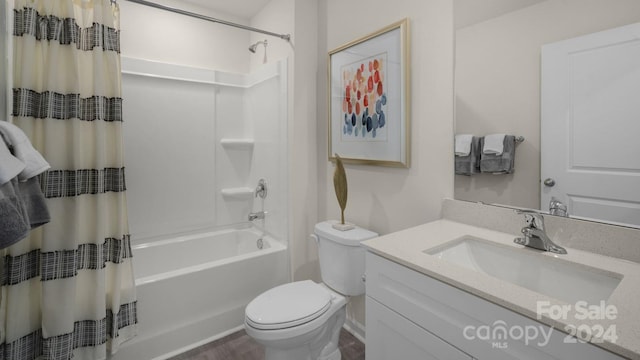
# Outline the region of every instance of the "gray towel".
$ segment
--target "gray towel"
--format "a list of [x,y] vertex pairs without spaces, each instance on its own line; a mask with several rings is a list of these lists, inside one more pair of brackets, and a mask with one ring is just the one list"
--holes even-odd
[[33,177],[25,182],[19,182],[20,197],[26,210],[28,220],[31,230],[47,223],[50,221],[50,217],[48,209],[45,203],[45,199],[40,187],[38,177]]
[[469,155],[465,156],[455,156],[455,174],[460,175],[464,175],[469,176],[476,173],[480,173],[479,162],[479,152],[481,148],[480,145],[480,138],[474,136],[472,139]]
[[514,172],[515,144],[515,136],[511,135],[506,135],[504,139],[504,149],[502,155],[486,154],[480,150],[480,171],[484,173],[503,174],[510,174]]
[[20,196],[19,186],[17,176],[0,187],[0,250],[10,246],[24,238],[28,235],[30,228],[28,220],[27,210]]

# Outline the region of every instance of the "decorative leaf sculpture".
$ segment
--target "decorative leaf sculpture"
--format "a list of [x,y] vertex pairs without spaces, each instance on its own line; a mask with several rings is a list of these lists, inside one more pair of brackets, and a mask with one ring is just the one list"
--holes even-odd
[[347,183],[346,173],[341,159],[339,155],[335,153],[336,161],[336,167],[333,178],[334,186],[335,191],[338,202],[341,209],[341,224],[345,225],[344,214],[345,208],[346,208],[348,192]]

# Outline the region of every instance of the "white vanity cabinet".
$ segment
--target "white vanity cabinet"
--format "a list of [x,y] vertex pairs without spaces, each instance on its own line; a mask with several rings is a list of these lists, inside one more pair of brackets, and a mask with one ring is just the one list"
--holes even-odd
[[590,344],[577,342],[575,338],[505,308],[382,257],[368,251],[366,257],[366,334],[366,360],[459,359],[498,360],[502,359],[535,360],[558,359],[591,359],[595,360],[624,359],[612,353]]
[[445,359],[450,360],[472,360],[470,356],[444,341],[371,297],[367,296],[366,301],[367,314],[366,319],[367,323],[366,332],[367,336],[366,347],[366,360],[412,359],[429,360]]

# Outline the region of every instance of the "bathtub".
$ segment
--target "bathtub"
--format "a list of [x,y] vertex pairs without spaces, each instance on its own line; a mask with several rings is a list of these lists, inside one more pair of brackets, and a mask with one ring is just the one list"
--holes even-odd
[[155,240],[133,246],[135,279],[138,301],[139,335],[122,346],[113,359],[121,360],[142,359],[165,359],[224,336],[240,329],[244,319],[244,308],[255,297],[266,290],[289,281],[287,249],[282,243],[254,228],[247,225],[196,234],[183,235],[161,240]]

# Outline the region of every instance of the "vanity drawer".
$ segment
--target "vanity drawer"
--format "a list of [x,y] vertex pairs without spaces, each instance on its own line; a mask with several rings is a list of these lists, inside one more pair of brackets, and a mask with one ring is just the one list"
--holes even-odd
[[[564,343],[567,337],[565,333],[551,329],[545,325],[437,280],[367,251],[366,260],[366,291],[367,295],[450,344],[479,360],[520,359],[550,360],[555,359],[591,359],[595,360],[622,359],[614,354],[590,344],[574,343]],[[541,335],[532,341],[525,342],[525,339],[503,338],[497,337],[489,338],[478,335],[477,329],[482,327],[494,330],[501,326],[505,328],[536,329],[549,335],[545,337]]]
[[441,359],[454,360],[471,360],[471,357],[425,330],[368,296],[366,296],[366,323],[367,329],[366,360],[387,360],[392,359],[415,360],[437,360]]

